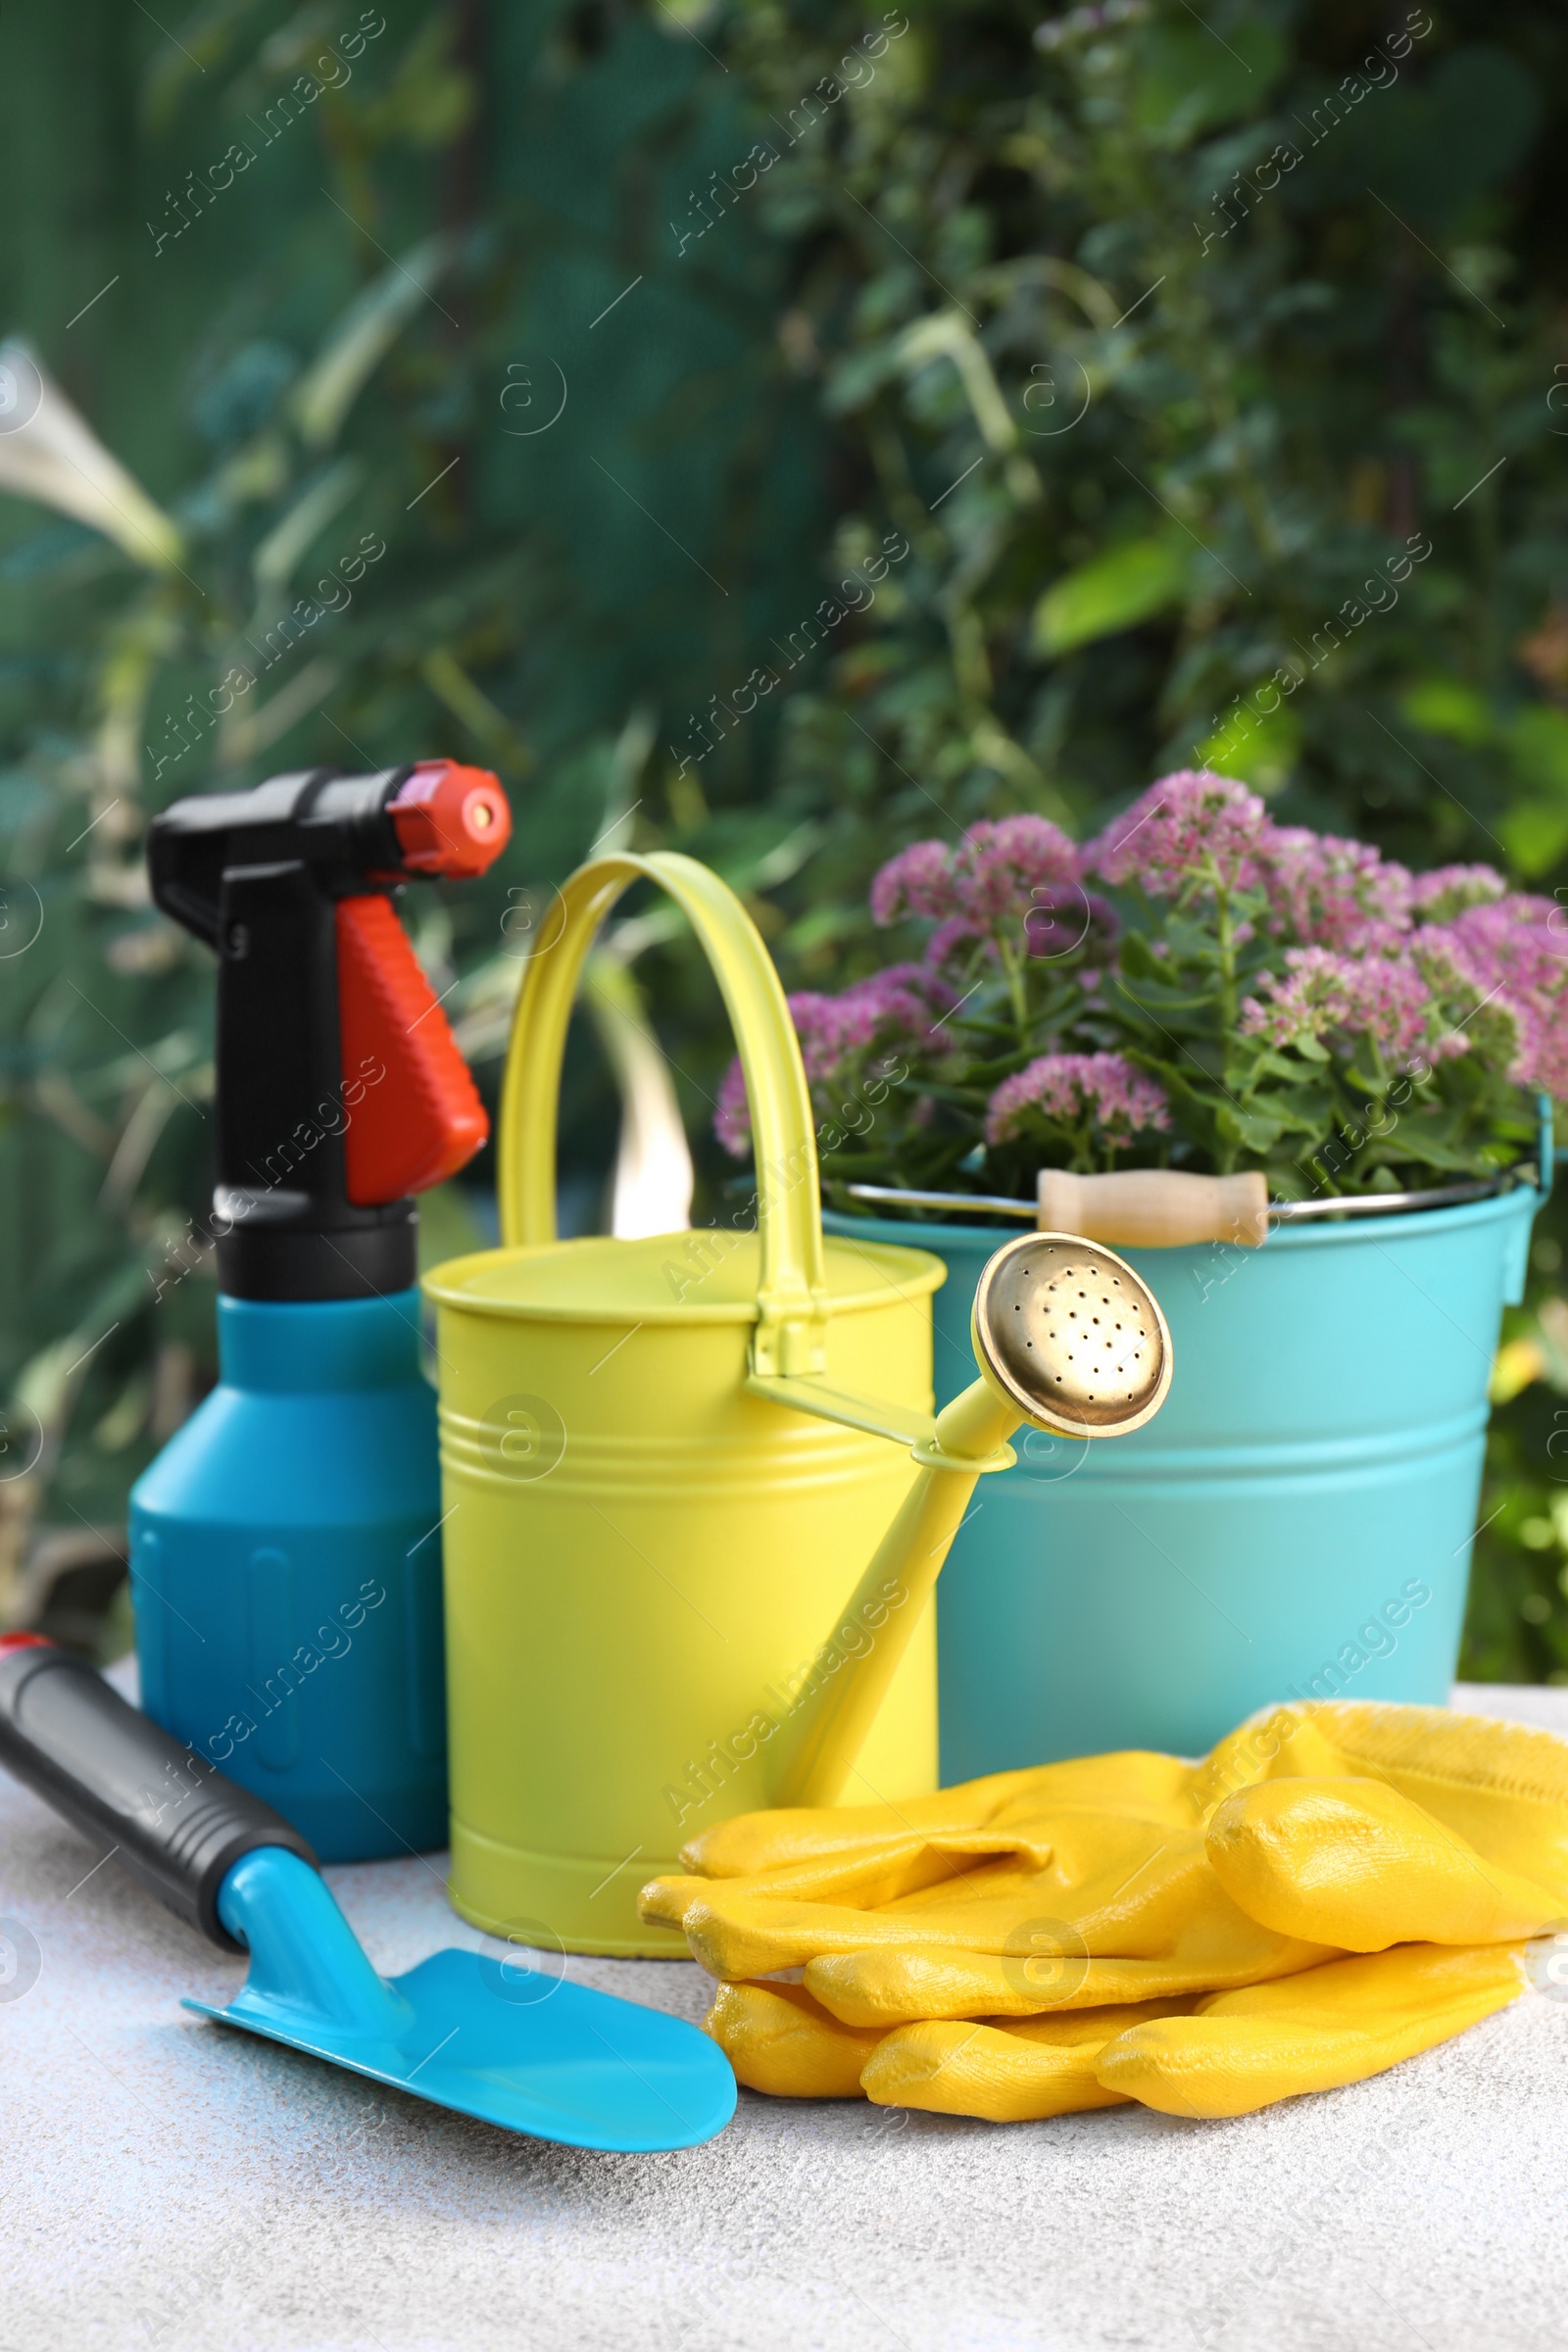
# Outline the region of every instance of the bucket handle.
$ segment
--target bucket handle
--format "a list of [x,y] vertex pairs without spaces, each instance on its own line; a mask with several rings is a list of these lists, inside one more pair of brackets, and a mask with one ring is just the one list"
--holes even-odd
[[555,1207],[558,1100],[566,1034],[581,967],[604,919],[632,881],[657,881],[686,915],[718,982],[740,1054],[756,1144],[757,1202],[761,1257],[752,1369],[762,1376],[808,1376],[824,1369],[825,1282],[812,1109],[800,1049],[782,986],[762,938],[733,890],[707,866],[677,852],[617,853],[587,862],[570,877],[524,968],[508,1052],[498,1130],[498,1190],[502,1242],[507,1247],[546,1245],[557,1238]]

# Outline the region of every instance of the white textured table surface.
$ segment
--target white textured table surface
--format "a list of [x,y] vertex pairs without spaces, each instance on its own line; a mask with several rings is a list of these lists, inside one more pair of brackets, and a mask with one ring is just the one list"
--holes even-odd
[[[575,2153],[512,2136],[193,2017],[180,1995],[227,1999],[243,1976],[108,1865],[81,1883],[93,1854],[33,1797],[0,1774],[0,1913],[35,1937],[42,1968],[24,1996],[0,2004],[0,2352],[167,2347],[169,2352],[409,2352],[684,2347],[690,2352],[1058,2347],[1060,2352],[1280,2346],[1305,2352],[1560,2352],[1568,2328],[1568,2006],[1537,1996],[1379,2079],[1233,2122],[1193,2124],[1131,2107],[1031,2126],[995,2127],[834,2103],[773,2103],[744,2092],[734,2123],[710,2146],[677,2155],[619,2157]],[[448,1942],[484,1943],[447,1909],[437,1869],[413,1860],[327,1873],[375,1964],[396,1973]],[[688,1964],[572,1960],[572,1974],[697,2020],[708,1983]],[[1568,1690],[1471,1690],[1458,1702],[1568,1732]]]

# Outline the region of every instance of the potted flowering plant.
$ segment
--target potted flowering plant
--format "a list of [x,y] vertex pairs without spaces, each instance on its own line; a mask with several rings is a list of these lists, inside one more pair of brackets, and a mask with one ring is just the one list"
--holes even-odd
[[[1457,1652],[1498,1317],[1522,1280],[1545,1099],[1568,1100],[1568,930],[1557,909],[1476,864],[1416,875],[1365,845],[1277,825],[1244,784],[1190,771],[1164,778],[1084,846],[1032,814],[975,824],[959,840],[916,842],[880,869],[870,891],[873,921],[905,954],[838,993],[790,1000],[815,1102],[829,1225],[841,1233],[919,1240],[949,1263],[936,1305],[938,1401],[968,1378],[967,1319],[975,1279],[999,1237],[986,1200],[1032,1198],[1040,1168],[1261,1170],[1283,1218],[1260,1251],[1224,1245],[1127,1253],[1158,1295],[1173,1332],[1177,1378],[1160,1423],[1109,1449],[1031,1438],[958,1540],[940,1587],[944,1776],[958,1777],[1114,1744],[1200,1749],[1249,1709],[1294,1694],[1443,1700]],[[749,1149],[744,1087],[734,1068],[720,1096],[716,1131],[737,1157]],[[896,1196],[867,1217],[861,1186]]]
[[[831,1199],[852,1182],[986,1195],[1031,1190],[1038,1167],[1179,1166],[1216,1174],[1260,1167],[1276,1200],[1408,1190],[1494,1176],[1533,1152],[1538,1091],[1568,1097],[1568,926],[1550,903],[1514,893],[1487,866],[1448,867],[1417,877],[1366,845],[1276,825],[1246,786],[1203,773],[1165,777],[1082,849],[1041,816],[979,823],[956,843],[917,842],[879,870],[869,900],[879,929],[921,934],[917,958],[897,961],[833,996],[801,993],[790,1000],[823,1127],[824,1182]],[[719,1099],[718,1136],[739,1156],[750,1145],[738,1065]],[[877,1093],[880,1115],[859,1139],[839,1127],[842,1102]]]

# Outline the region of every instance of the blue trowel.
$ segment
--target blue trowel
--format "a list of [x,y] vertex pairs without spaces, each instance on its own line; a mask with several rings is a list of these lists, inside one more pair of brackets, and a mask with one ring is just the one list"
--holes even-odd
[[683,2021],[506,1959],[448,1948],[390,1981],[374,1971],[317,1868],[310,1846],[276,1813],[139,1714],[83,1661],[35,1635],[0,1638],[0,1762],[86,1835],[118,1850],[118,1859],[173,1912],[226,1952],[249,1951],[249,1980],[226,2008],[189,1999],[185,2006],[470,2117],[546,2140],[604,2151],[664,2151],[701,2144],[722,2130],[737,2103],[732,2070],[714,2042]]

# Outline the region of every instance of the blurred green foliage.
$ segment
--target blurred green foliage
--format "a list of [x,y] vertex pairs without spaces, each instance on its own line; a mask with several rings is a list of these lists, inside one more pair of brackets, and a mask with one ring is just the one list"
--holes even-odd
[[[7,15],[0,47],[27,233],[10,242],[4,315],[179,531],[174,561],[140,566],[97,531],[8,498],[0,514],[0,808],[10,957],[0,958],[0,1395],[11,1395],[5,1468],[41,1456],[35,1473],[0,1480],[0,1532],[16,1554],[31,1525],[114,1525],[131,1479],[214,1373],[211,1269],[188,1237],[210,1187],[211,959],[148,907],[140,858],[146,813],[178,795],[326,760],[364,769],[448,750],[502,771],[519,820],[511,855],[481,888],[411,898],[416,943],[467,1044],[490,1084],[538,893],[627,810],[655,829],[672,822],[650,760],[662,702],[699,689],[810,592],[823,514],[811,396],[769,358],[783,259],[744,245],[700,274],[676,268],[655,233],[697,171],[696,135],[736,114],[700,47],[643,11],[610,24],[538,5],[486,13],[391,1],[384,12],[217,4],[171,28],[101,7],[81,40],[41,8]],[[754,766],[715,817],[688,794],[680,833],[743,881],[793,830],[764,805],[768,734],[759,730]],[[568,1150],[602,1164],[608,1087],[590,1056],[575,1071]],[[426,1214],[431,1243],[466,1234],[461,1202]]]
[[[1023,808],[1086,828],[1165,767],[1206,756],[1263,790],[1282,819],[1364,834],[1416,866],[1480,856],[1548,893],[1568,872],[1568,363],[1561,340],[1568,20],[1536,0],[1457,0],[1439,11],[1341,0],[1120,0],[1065,13],[1001,0],[931,0],[863,16],[832,0],[460,0],[353,6],[213,0],[165,22],[91,0],[70,14],[21,0],[0,21],[0,108],[14,191],[0,311],[181,533],[178,568],[142,567],[99,534],[14,498],[0,500],[0,840],[8,942],[43,915],[37,941],[0,961],[0,1393],[12,1396],[6,1464],[44,1447],[27,1477],[0,1476],[0,1543],[18,1556],[32,1528],[115,1524],[129,1480],[211,1373],[212,1283],[180,1248],[208,1182],[211,969],[145,906],[138,857],[146,811],[177,794],[324,760],[371,766],[447,750],[498,766],[514,800],[516,842],[484,887],[410,900],[415,935],[489,1088],[520,951],[549,890],[603,832],[706,856],[748,891],[792,984],[838,985],[867,959],[866,877],[899,842]],[[1554,1465],[1553,1226],[1517,1329],[1541,1363],[1500,1414],[1468,1655],[1489,1675],[1568,1672]],[[728,1051],[707,976],[657,922],[643,957],[710,1196],[721,1174],[706,1126]],[[570,1076],[565,1171],[591,1193],[611,1148],[608,1081],[587,1050]],[[1364,587],[1418,531],[1434,546],[1391,609],[1368,612]],[[841,584],[892,531],[910,546],[866,606]],[[342,603],[320,587],[368,538],[385,545]],[[236,662],[257,678],[216,723],[191,724]],[[456,1200],[433,1210],[447,1243],[470,1230]]]

